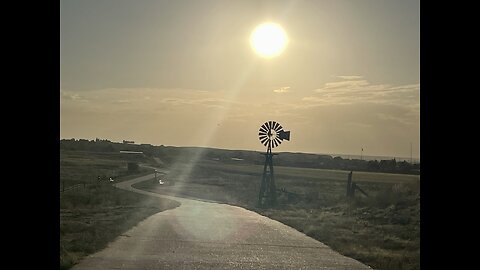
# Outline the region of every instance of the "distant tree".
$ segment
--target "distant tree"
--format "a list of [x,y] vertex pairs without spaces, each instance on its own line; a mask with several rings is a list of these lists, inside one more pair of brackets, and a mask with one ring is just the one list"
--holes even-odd
[[381,160],[379,166],[381,171],[388,172],[394,172],[396,169],[396,160],[394,159],[390,160]]
[[367,166],[367,170],[372,171],[379,171],[380,169],[379,162],[376,160],[370,160],[369,162],[368,160]]
[[412,168],[411,164],[406,161],[403,161],[398,163],[398,170],[402,172],[409,172]]
[[342,157],[338,156],[336,157],[334,157],[332,163],[333,166],[331,166],[335,169],[343,169],[345,166],[344,159]]

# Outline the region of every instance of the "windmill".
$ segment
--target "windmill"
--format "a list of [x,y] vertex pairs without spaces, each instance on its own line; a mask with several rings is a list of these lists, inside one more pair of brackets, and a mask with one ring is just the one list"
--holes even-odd
[[273,161],[273,157],[272,148],[279,146],[283,140],[290,140],[290,131],[284,131],[281,125],[274,121],[268,121],[261,126],[259,130],[259,139],[262,144],[267,147],[267,151],[264,155],[266,156],[264,167],[262,180],[260,190],[258,204],[259,207],[265,207],[272,206],[276,205],[276,187],[274,178]]

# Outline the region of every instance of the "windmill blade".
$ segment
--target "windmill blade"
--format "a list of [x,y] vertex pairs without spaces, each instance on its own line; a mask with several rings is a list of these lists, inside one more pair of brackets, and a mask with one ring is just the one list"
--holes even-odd
[[260,129],[259,131],[262,131],[267,132],[268,129],[267,128],[265,124],[263,124]]
[[259,139],[262,140],[268,137],[266,136],[259,136]]
[[274,125],[273,129],[276,130],[277,130],[278,126],[279,126],[281,125],[277,122],[274,122]]
[[281,143],[277,140],[272,141],[275,143],[275,147],[279,146],[280,144]]
[[264,132],[259,132],[259,134],[257,135],[261,136],[266,135],[264,136],[268,135]]
[[261,126],[266,130],[264,131],[268,131],[269,130],[268,126],[268,122],[266,122]]
[[268,124],[269,129],[272,129],[273,124],[272,121],[269,121]]
[[281,125],[277,125],[279,126],[275,129],[277,132],[277,133],[282,130],[283,130],[282,126]]
[[268,137],[262,137],[264,138],[260,138],[261,143],[264,144],[264,142],[268,140]]
[[265,146],[267,146],[267,144],[269,140],[268,139],[264,139],[260,142]]
[[278,138],[276,138],[275,141],[279,143],[277,144],[280,145],[282,141],[283,140],[281,140]]

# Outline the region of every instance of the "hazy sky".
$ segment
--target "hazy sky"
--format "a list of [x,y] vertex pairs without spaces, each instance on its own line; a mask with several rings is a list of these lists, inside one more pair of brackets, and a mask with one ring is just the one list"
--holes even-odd
[[[412,142],[414,157],[419,157],[420,116],[419,93],[419,1],[394,0],[306,1],[211,1],[203,0],[187,1],[61,0],[61,44],[60,138],[110,139],[114,141],[129,140],[157,145],[202,146],[232,149],[265,150],[258,138],[258,129],[265,121],[274,120],[291,132],[291,141],[285,141],[273,151],[355,154],[374,155],[409,157]],[[271,21],[280,24],[288,35],[289,42],[282,55],[269,59],[259,57],[250,46],[249,39],[251,33],[258,24]]]

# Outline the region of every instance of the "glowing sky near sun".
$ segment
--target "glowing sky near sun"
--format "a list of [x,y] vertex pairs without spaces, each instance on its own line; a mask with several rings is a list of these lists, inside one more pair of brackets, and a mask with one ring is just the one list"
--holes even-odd
[[[89,1],[61,0],[60,62],[61,66],[60,113],[60,138],[105,138],[116,141],[129,140],[144,143],[184,146],[204,146],[233,149],[265,150],[257,135],[258,129],[266,120],[275,120],[291,132],[291,141],[282,144],[277,151],[359,154],[362,147],[365,155],[410,156],[410,142],[413,146],[413,157],[419,157],[420,112],[419,49],[419,1],[212,1],[133,1],[117,0]],[[266,22],[274,22],[281,26],[287,38],[282,51],[274,57],[262,57],[252,48],[251,37],[255,27]]]

